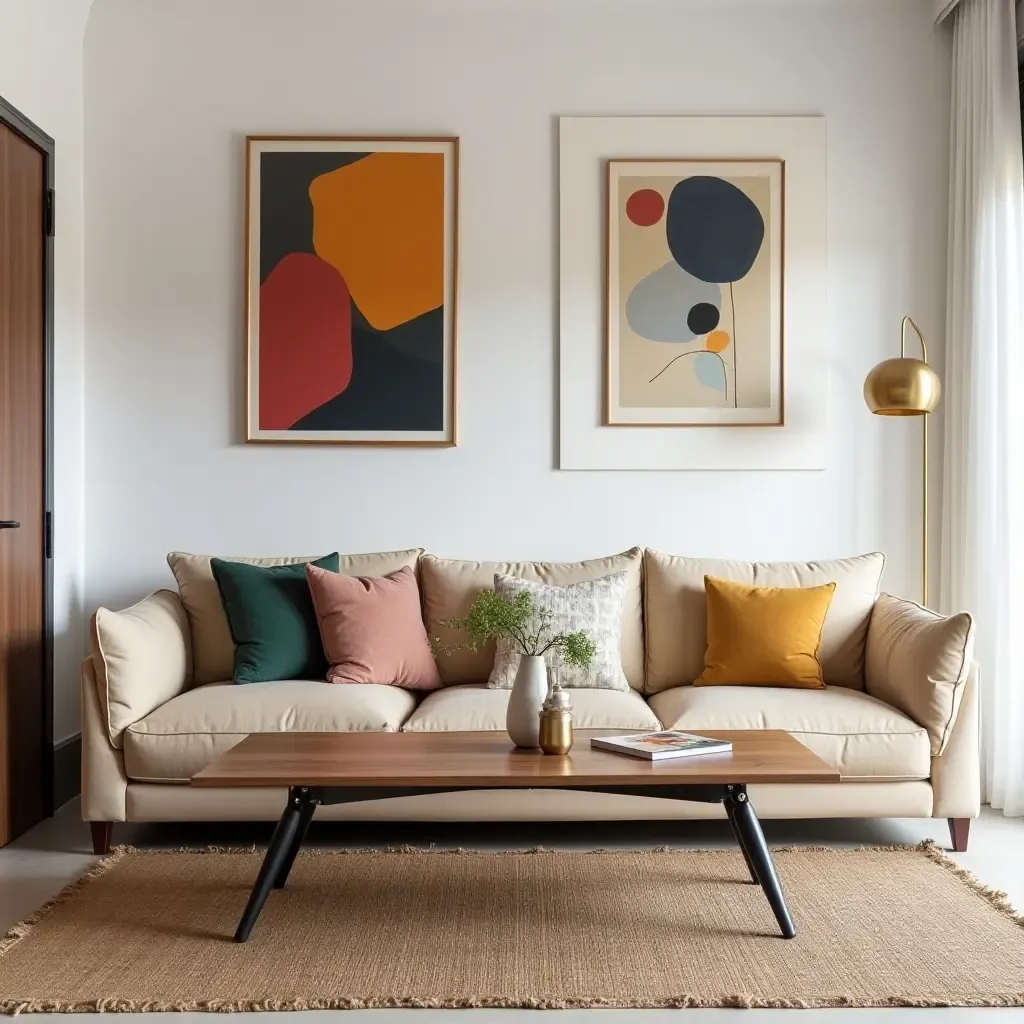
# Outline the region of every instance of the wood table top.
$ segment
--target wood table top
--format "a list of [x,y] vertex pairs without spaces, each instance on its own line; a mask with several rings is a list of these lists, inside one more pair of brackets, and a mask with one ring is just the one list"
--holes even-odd
[[384,733],[304,733],[284,732],[251,734],[194,776],[191,785],[207,787],[252,787],[261,786],[374,787],[569,788],[588,785],[606,786],[713,785],[772,783],[839,783],[840,774],[787,732],[767,730],[730,731],[704,730],[700,734],[733,742],[729,753],[699,755],[655,762],[591,748],[591,736],[622,734],[622,730],[576,730],[574,747],[567,755],[544,755],[540,750],[518,750],[504,732]]

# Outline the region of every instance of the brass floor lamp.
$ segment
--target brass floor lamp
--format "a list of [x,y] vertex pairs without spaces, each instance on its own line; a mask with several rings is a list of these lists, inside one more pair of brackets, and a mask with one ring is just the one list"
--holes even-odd
[[[901,351],[899,357],[886,360],[875,366],[866,377],[863,390],[866,403],[872,414],[891,416],[922,416],[922,488],[921,559],[922,604],[928,605],[928,415],[938,406],[941,394],[941,383],[937,374],[928,363],[927,349],[923,333],[911,317],[904,316],[901,326]],[[921,360],[906,356],[907,325],[913,328],[919,338],[922,354]]]

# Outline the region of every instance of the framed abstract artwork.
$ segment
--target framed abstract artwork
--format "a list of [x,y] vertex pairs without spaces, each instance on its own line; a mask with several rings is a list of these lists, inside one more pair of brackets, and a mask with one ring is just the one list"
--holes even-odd
[[609,425],[652,426],[780,426],[784,424],[783,303],[785,165],[783,160],[609,159],[607,163],[605,422]]
[[456,443],[456,307],[458,140],[454,138],[333,138],[247,137],[247,199],[246,280],[247,284],[246,435],[249,442],[451,446]]

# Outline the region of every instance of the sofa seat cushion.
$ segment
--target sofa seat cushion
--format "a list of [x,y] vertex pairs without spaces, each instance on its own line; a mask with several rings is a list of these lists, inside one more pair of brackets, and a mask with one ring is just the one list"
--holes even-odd
[[329,684],[322,681],[290,680],[239,685],[228,682],[208,684],[191,690],[167,702],[127,730],[123,741],[127,777],[141,781],[185,781],[251,733],[287,731],[310,732],[398,731],[416,705],[416,696],[395,686],[371,684]]
[[[474,731],[504,730],[506,709],[511,691],[477,686],[458,685],[444,688],[427,696],[403,726],[403,731],[413,732]],[[578,729],[610,728],[635,730],[660,728],[659,720],[636,691],[618,691],[587,688],[568,690],[574,727]]]
[[842,686],[828,686],[822,690],[719,686],[711,687],[679,687],[652,695],[650,705],[666,728],[695,732],[714,730],[774,729],[787,731],[840,772],[845,779],[927,779],[930,774],[930,746],[927,731],[895,709],[865,693]]

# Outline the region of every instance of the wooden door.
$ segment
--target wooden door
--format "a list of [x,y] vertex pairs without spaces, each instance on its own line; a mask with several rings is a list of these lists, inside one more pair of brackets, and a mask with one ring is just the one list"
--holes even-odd
[[48,670],[45,528],[46,504],[46,229],[47,173],[45,153],[0,122],[0,844],[5,844],[49,814],[45,761]]

